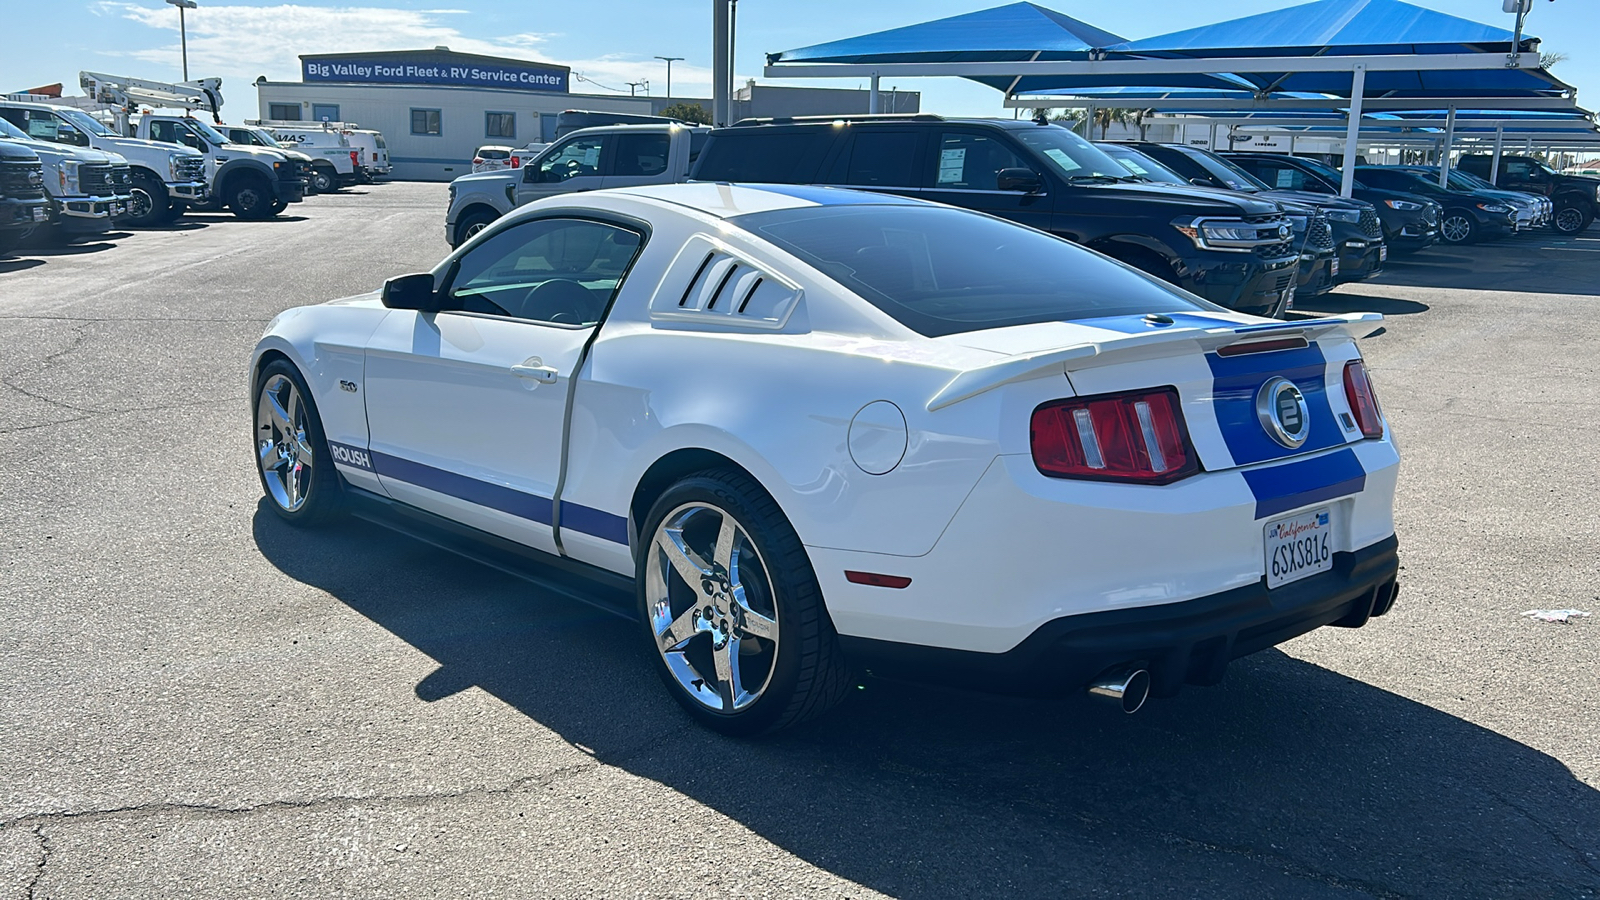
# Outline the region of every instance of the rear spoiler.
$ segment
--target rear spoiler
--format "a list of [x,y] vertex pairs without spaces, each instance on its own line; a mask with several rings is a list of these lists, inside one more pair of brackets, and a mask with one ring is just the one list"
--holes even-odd
[[1275,339],[1300,336],[1309,340],[1337,329],[1351,334],[1353,326],[1381,322],[1383,314],[1367,312],[1346,314],[1296,321],[1214,328],[1174,327],[1155,329],[1143,334],[1112,338],[1006,357],[958,374],[928,401],[927,410],[935,411],[1010,383],[1098,366],[1141,359],[1171,356],[1184,351],[1183,344],[1189,344],[1203,353],[1231,344],[1262,338]]

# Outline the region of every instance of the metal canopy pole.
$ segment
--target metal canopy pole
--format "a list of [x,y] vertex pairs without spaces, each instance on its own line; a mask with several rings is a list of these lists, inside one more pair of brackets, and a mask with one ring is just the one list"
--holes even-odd
[[1366,66],[1362,64],[1357,64],[1353,67],[1351,96],[1348,117],[1347,133],[1342,166],[1341,197],[1349,198],[1353,197],[1354,175],[1357,153],[1357,143],[1360,133]]
[[730,91],[732,79],[732,66],[730,40],[730,12],[731,0],[713,0],[713,82],[712,86],[713,122],[717,127],[730,125],[731,107]]
[[1498,177],[1503,149],[1504,126],[1497,126],[1495,130],[1495,136],[1491,167],[1491,175],[1489,181],[1494,184],[1498,184]]
[[1455,106],[1450,106],[1447,111],[1446,129],[1439,162],[1440,173],[1439,184],[1441,188],[1448,188],[1448,178],[1451,161],[1450,155],[1453,144],[1455,127],[1456,110]]
[[868,112],[874,114],[881,112],[880,89],[880,76],[876,74],[871,76],[868,103],[869,107]]

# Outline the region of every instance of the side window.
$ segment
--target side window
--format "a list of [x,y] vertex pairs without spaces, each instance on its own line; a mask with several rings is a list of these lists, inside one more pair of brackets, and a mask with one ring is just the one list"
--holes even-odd
[[156,121],[151,124],[149,132],[151,140],[166,143],[178,143],[179,141],[175,124],[169,121]]
[[1503,161],[1503,169],[1508,176],[1525,179],[1530,177],[1533,170],[1532,166],[1527,160],[1517,159],[1507,159]]
[[447,309],[507,316],[532,322],[576,326],[594,326],[621,285],[644,240],[640,233],[610,224],[585,220],[560,218],[529,221],[501,231],[480,243],[461,258],[448,295]]
[[529,180],[543,183],[559,183],[575,177],[599,175],[601,159],[605,141],[605,137],[586,137],[572,140],[561,146],[541,163],[537,170],[538,178]]
[[416,135],[441,135],[441,111],[437,109],[411,109],[411,134]]
[[51,113],[35,110],[28,110],[27,131],[30,137],[42,140],[54,142],[59,140],[58,132],[59,128],[56,118]]
[[209,144],[198,135],[191,129],[187,127],[177,129],[177,141],[185,145],[202,152],[210,152]]
[[1307,175],[1301,170],[1286,166],[1268,164],[1255,174],[1274,188],[1279,190],[1310,191],[1316,192],[1320,189],[1310,182]]
[[916,132],[887,131],[868,129],[855,133],[833,168],[834,183],[851,185],[908,187],[917,185],[915,168],[918,137]]
[[990,136],[956,132],[947,132],[940,135],[938,153],[933,162],[935,173],[933,186],[943,188],[998,191],[997,177],[1000,170],[1007,168],[1032,168],[1003,143]]
[[662,173],[667,169],[670,146],[670,135],[663,133],[625,134],[615,137],[616,148],[611,173],[618,176],[654,176]]
[[299,103],[270,103],[268,118],[283,121],[299,121],[301,117],[301,107]]

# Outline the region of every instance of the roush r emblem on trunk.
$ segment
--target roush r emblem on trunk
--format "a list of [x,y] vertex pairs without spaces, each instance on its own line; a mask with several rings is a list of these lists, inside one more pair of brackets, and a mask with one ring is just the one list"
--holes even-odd
[[1305,443],[1309,432],[1309,414],[1304,395],[1293,382],[1283,377],[1272,377],[1263,384],[1256,397],[1256,412],[1265,431],[1278,443],[1289,449],[1296,449]]

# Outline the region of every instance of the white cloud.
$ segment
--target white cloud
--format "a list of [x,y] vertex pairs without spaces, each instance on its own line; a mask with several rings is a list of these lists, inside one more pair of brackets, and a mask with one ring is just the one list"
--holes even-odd
[[[655,94],[665,92],[664,70],[660,61],[644,56],[609,54],[589,59],[564,59],[546,52],[547,41],[560,35],[529,32],[483,39],[466,35],[449,19],[472,14],[456,9],[417,10],[354,6],[326,8],[286,4],[254,6],[208,4],[187,14],[189,72],[192,77],[222,76],[225,94],[236,93],[262,75],[273,81],[299,81],[301,54],[421,49],[444,45],[455,51],[568,65],[586,80],[625,90],[627,82],[648,79]],[[126,49],[115,54],[141,62],[174,69],[179,58],[178,19],[170,5],[144,5],[114,0],[98,4],[95,11],[173,33],[167,46]],[[678,63],[673,66],[673,88],[676,95],[710,95],[710,70]],[[572,91],[607,93],[575,78]],[[136,71],[116,74],[142,75]]]

